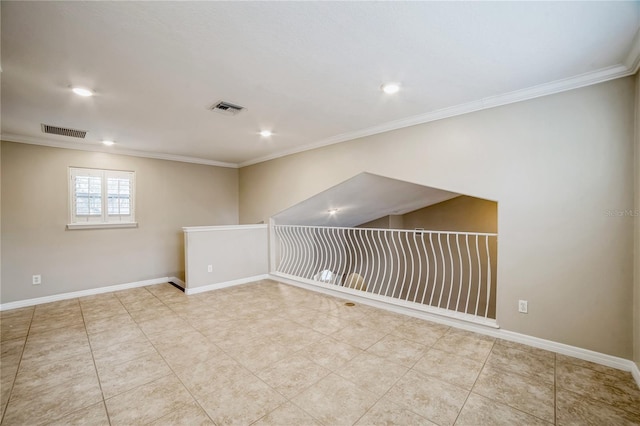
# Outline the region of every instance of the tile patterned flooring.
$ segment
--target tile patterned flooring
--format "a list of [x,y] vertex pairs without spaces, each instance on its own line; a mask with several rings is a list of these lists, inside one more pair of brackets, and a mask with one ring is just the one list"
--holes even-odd
[[269,281],[187,296],[168,284],[164,284],[1,312],[1,425],[132,425],[142,424],[165,425],[366,425],[389,424],[414,425],[640,425],[640,392],[630,374],[572,358],[361,305],[346,307],[343,300]]

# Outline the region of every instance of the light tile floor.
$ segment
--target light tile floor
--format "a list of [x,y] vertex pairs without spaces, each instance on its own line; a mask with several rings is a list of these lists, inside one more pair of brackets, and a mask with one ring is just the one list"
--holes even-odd
[[617,425],[640,424],[640,392],[630,374],[560,355],[360,305],[347,307],[344,300],[268,281],[189,296],[166,284],[6,311],[1,313],[1,425],[122,425],[144,424],[163,425],[247,424],[264,425],[363,425],[386,424],[419,425],[587,425]]

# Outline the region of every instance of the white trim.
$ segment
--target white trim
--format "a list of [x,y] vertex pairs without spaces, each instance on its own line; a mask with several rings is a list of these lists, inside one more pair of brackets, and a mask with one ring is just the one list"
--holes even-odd
[[625,60],[624,64],[631,72],[631,74],[635,74],[638,70],[640,66],[640,28],[636,33],[630,49],[628,54]]
[[[417,233],[460,235],[481,236],[498,236],[498,233],[487,233],[465,232],[453,231],[422,229],[424,228],[416,229],[405,229],[383,228],[361,228],[370,231],[390,231],[402,233]],[[317,229],[318,225],[296,225],[280,224],[282,225],[275,224],[274,226],[285,228],[298,228]],[[353,230],[353,227],[336,227],[332,226],[327,228],[338,230]]]
[[204,226],[184,227],[182,228],[184,233],[201,232],[220,231],[233,230],[256,229],[265,229],[269,226],[266,224],[254,224],[250,225],[234,225],[212,226]]
[[138,228],[138,222],[124,222],[122,223],[83,223],[67,224],[66,226],[68,230],[96,229],[119,228]]
[[294,154],[319,148],[355,139],[443,119],[541,97],[596,84],[632,75],[636,72],[622,64],[613,66],[565,79],[555,81],[465,103],[389,122],[363,129],[336,135],[317,142],[280,151],[261,157],[239,163],[240,168]]
[[268,279],[270,278],[268,274],[263,274],[250,277],[218,283],[201,286],[193,288],[185,288],[185,295],[191,295],[209,291],[214,290],[235,286],[252,282],[257,281]]
[[581,348],[506,330],[484,326],[415,310],[404,307],[376,301],[353,295],[308,284],[276,275],[270,274],[268,279],[321,293],[327,294],[344,299],[354,301],[393,312],[419,318],[465,330],[550,351],[603,365],[625,371],[630,371],[640,388],[640,370],[635,362],[630,360]]
[[373,294],[368,294],[368,297],[361,296],[361,291],[353,289],[342,287],[337,290],[335,285],[317,282],[276,272],[269,274],[269,279],[337,297],[398,313],[419,318],[446,325],[473,331],[480,329],[495,329],[499,328],[495,320],[482,318],[467,314],[458,314],[442,309],[424,306],[430,310],[418,310],[411,307],[410,302],[406,302],[402,300],[397,300],[398,303],[392,303],[386,298]]
[[277,268],[276,265],[276,243],[275,224],[275,220],[272,218],[270,218],[268,224],[268,239],[269,249],[268,253],[269,259],[268,258],[269,266],[269,272],[275,272]]
[[631,373],[639,387],[640,387],[640,368],[634,361],[633,364],[631,368]]
[[159,278],[115,285],[96,288],[78,291],[47,296],[0,304],[0,311],[2,311],[24,307],[64,300],[112,292],[151,285],[166,283],[169,281],[169,277],[163,277]]
[[168,282],[175,284],[182,288],[184,291],[186,288],[186,283],[180,279],[176,277],[169,277],[168,280]]
[[9,142],[13,142],[75,150],[87,151],[147,158],[198,164],[229,168],[238,168],[238,164],[194,157],[170,154],[148,151],[141,151],[111,147],[107,148],[100,144],[89,142],[78,142],[56,141],[44,138],[11,134],[1,134],[0,139]]

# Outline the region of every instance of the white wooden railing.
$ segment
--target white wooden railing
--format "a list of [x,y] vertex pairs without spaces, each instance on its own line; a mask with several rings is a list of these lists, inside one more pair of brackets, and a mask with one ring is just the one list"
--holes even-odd
[[484,324],[495,326],[497,234],[414,230],[401,230],[280,225],[274,225],[276,274],[312,284],[412,308]]

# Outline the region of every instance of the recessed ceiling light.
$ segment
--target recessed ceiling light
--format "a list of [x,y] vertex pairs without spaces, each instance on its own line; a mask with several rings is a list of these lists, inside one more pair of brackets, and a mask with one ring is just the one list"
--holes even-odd
[[386,83],[381,86],[381,89],[387,94],[393,94],[397,93],[400,89],[400,85],[397,83]]
[[268,137],[272,136],[273,132],[269,130],[263,130],[258,133],[263,137]]
[[111,140],[104,140],[103,139],[102,144],[107,146],[111,146],[115,144],[115,142]]
[[72,90],[74,93],[80,96],[87,97],[93,96],[93,92],[90,90],[85,88],[79,87],[73,87]]
[[328,211],[330,215],[334,215],[340,210],[338,209],[329,209]]

